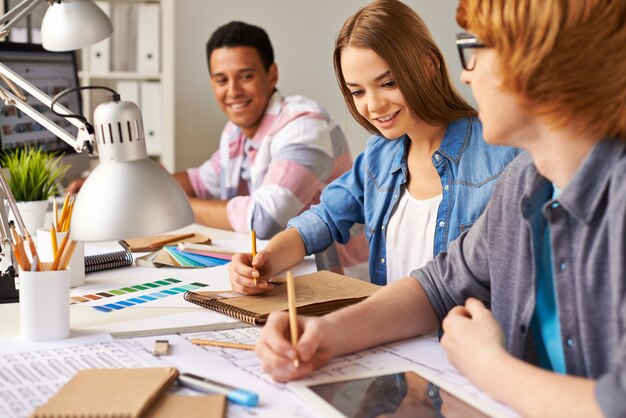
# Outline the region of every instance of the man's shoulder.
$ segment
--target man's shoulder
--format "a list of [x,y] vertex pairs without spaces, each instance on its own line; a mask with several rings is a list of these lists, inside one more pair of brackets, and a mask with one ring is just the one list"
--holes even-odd
[[329,113],[316,101],[305,96],[299,95],[294,95],[292,96],[288,96],[283,99],[281,106],[281,112],[287,112],[293,114],[310,114],[312,115],[317,114],[322,115],[327,118]]

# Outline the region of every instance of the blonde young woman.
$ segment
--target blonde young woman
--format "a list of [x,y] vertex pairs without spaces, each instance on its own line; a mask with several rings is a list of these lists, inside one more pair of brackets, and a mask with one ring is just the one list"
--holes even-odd
[[364,152],[358,156],[351,170],[329,185],[323,192],[320,203],[289,222],[287,230],[274,237],[266,248],[252,260],[250,254],[237,254],[230,266],[230,278],[233,289],[241,293],[254,294],[265,292],[272,287],[267,281],[277,273],[298,263],[305,255],[317,253],[334,242],[345,243],[350,239],[350,229],[355,223],[365,224],[370,253],[369,270],[371,282],[384,285],[406,276],[411,270],[428,262],[475,222],[486,206],[497,178],[505,167],[517,154],[517,149],[491,146],[483,141],[482,128],[475,111],[456,92],[449,78],[443,57],[422,19],[409,7],[397,0],[381,0],[364,7],[346,21],[337,38],[333,59],[338,83],[351,113],[360,124],[373,134]]

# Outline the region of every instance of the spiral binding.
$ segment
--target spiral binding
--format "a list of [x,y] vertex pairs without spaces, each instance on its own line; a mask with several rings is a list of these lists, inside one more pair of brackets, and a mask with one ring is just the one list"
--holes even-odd
[[129,266],[133,264],[133,257],[131,251],[120,251],[103,254],[85,256],[85,272],[87,273],[123,267]]
[[253,312],[227,304],[216,299],[211,299],[194,292],[187,291],[183,296],[185,300],[203,307],[248,323],[255,325],[259,325],[265,321],[261,318]]

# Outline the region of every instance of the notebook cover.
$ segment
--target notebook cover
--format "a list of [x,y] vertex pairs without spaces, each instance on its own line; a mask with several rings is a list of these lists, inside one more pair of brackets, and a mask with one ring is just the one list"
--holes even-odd
[[213,395],[195,396],[173,395],[168,394],[158,399],[142,418],[225,418],[227,403],[225,395]]
[[[320,271],[308,275],[300,276],[295,279],[296,307],[298,315],[322,315],[360,301],[375,293],[381,287],[376,285],[357,279],[327,271]],[[231,291],[223,292],[186,292],[184,298],[188,301],[204,307],[255,325],[260,325],[264,323],[271,312],[287,310],[287,297],[286,286],[281,283],[276,283],[276,288],[264,294],[253,296],[244,296]]]
[[88,417],[101,417],[132,418],[141,416],[162,392],[166,390],[179,374],[174,367],[164,368],[87,369],[78,371],[74,377],[68,382],[44,405],[40,407],[33,413],[32,417],[39,418],[65,417],[69,418]]
[[146,237],[127,239],[118,242],[126,249],[132,252],[151,252],[159,249],[166,245],[176,245],[180,242],[185,242],[201,244],[211,244],[211,239],[207,236],[200,233],[195,233],[193,237],[185,238],[179,241],[172,241],[157,247],[151,246],[155,243],[160,242],[169,238],[173,238],[183,234],[169,234]]

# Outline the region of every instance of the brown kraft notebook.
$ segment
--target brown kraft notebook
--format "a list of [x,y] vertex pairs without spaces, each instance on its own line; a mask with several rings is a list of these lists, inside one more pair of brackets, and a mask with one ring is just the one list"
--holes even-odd
[[[296,308],[298,314],[314,316],[326,314],[365,299],[375,293],[381,287],[358,279],[326,271],[321,271],[295,278]],[[245,296],[231,291],[219,292],[186,292],[184,296],[185,300],[204,307],[255,325],[263,325],[271,312],[287,310],[287,291],[284,283],[272,281],[277,287],[263,295]]]
[[71,418],[88,417],[93,418],[100,417],[131,418],[140,417],[167,389],[176,378],[178,373],[175,367],[160,368],[101,369],[87,369],[78,371],[46,404],[40,407],[33,413],[32,418],[47,418],[58,417]]

